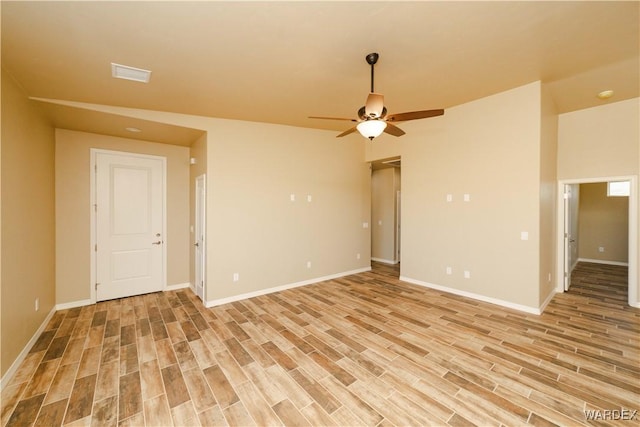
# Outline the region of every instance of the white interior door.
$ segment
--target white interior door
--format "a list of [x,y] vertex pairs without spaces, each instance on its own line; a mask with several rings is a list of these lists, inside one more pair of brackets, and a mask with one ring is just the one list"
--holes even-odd
[[205,236],[205,203],[206,199],[205,184],[205,175],[201,175],[196,178],[195,187],[195,228],[194,233],[195,245],[195,281],[196,293],[201,300],[205,302],[205,297],[204,293],[205,287]]
[[96,186],[95,190],[96,280],[96,300],[99,301],[164,290],[164,182],[165,162],[163,158],[147,156],[131,155],[127,153],[97,152],[95,158]]
[[579,184],[565,184],[564,187],[564,290],[568,291],[571,284],[571,274],[577,259],[577,239],[578,231],[577,224]]

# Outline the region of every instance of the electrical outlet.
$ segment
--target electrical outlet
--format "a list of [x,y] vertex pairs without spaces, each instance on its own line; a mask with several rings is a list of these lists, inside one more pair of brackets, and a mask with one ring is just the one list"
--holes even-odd
[[464,274],[464,278],[469,279],[470,277],[470,271],[466,271],[465,269]]
[[234,273],[233,276],[233,281],[235,282],[239,281],[239,273]]
[[39,298],[36,298],[35,301],[35,311],[39,311]]
[[307,261],[306,266],[308,267],[306,268],[311,268],[311,261]]
[[605,248],[601,246],[599,247],[598,248],[598,252],[602,253],[605,252]]
[[359,253],[357,253],[356,257],[358,260],[361,259],[361,254]]
[[446,268],[446,273],[447,275],[451,275],[452,273],[452,268],[448,266]]

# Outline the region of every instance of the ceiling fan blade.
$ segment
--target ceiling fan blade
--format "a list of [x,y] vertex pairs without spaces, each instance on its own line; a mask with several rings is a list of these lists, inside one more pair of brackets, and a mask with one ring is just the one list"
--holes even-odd
[[310,116],[307,118],[314,119],[333,120],[349,121],[356,122],[358,121],[355,119],[344,118],[330,117],[322,117],[314,116]]
[[374,118],[378,118],[382,115],[384,107],[384,96],[380,94],[374,93],[373,92],[368,95],[365,106],[365,114],[369,117]]
[[445,111],[442,109],[436,109],[432,110],[427,110],[408,112],[389,115],[386,120],[394,122],[405,121],[419,119],[428,118],[443,115]]
[[397,137],[404,135],[405,133],[403,130],[392,124],[388,122],[387,121],[387,125],[384,131],[384,132]]
[[355,127],[353,127],[349,129],[336,136],[337,138],[342,137],[343,137],[352,133],[356,131],[358,129]]

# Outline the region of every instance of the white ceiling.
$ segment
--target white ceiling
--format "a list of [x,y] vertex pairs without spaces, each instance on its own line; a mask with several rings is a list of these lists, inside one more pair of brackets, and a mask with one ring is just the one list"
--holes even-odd
[[[560,113],[639,96],[640,1],[462,2],[454,1],[394,2],[310,2],[134,1],[112,2],[15,2],[1,1],[2,67],[11,74],[31,97],[118,106],[336,130],[345,130],[349,123],[307,119],[310,115],[354,118],[370,89],[370,69],[364,58],[369,52],[378,52],[381,58],[376,66],[376,91],[384,94],[389,113],[450,107],[538,80],[548,83]],[[105,134],[122,133],[122,123],[116,120],[101,120],[99,114],[81,115],[71,107],[46,108],[56,126],[90,131],[93,125]],[[111,78],[111,61],[153,71],[149,85]],[[606,102],[597,98],[596,93],[612,88],[616,95]]]

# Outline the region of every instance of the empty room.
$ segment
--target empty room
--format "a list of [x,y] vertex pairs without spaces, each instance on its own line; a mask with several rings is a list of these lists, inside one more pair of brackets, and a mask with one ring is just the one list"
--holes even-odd
[[640,167],[640,3],[636,1],[507,2],[459,1],[376,2],[180,1],[173,2],[1,1],[0,276],[0,426],[257,426],[632,425],[640,420],[640,312],[638,186]]

